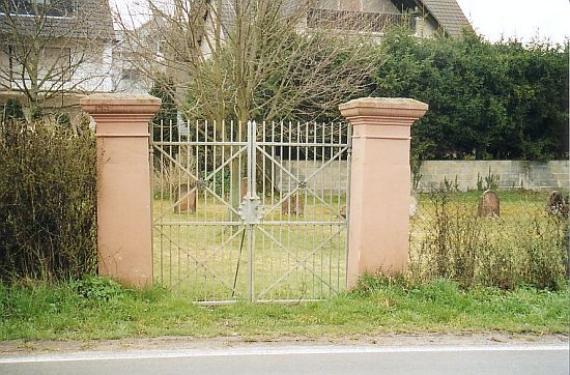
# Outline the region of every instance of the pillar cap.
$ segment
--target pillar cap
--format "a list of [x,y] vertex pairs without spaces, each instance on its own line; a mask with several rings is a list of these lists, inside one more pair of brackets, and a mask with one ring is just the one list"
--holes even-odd
[[154,115],[159,109],[162,102],[159,98],[148,95],[111,94],[95,94],[82,98],[80,102],[82,109],[90,114],[121,114]]
[[405,98],[376,98],[367,97],[352,100],[339,106],[342,115],[348,119],[359,117],[384,117],[397,118],[399,117],[411,119],[419,119],[426,113],[429,107],[427,104],[413,99]]

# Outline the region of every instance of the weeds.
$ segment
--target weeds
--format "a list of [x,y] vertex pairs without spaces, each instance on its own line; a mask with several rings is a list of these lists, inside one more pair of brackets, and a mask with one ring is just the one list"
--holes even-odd
[[120,284],[110,279],[90,276],[83,279],[77,280],[70,283],[71,288],[76,291],[78,295],[84,298],[92,300],[107,301],[114,298],[120,298],[124,296],[125,290]]
[[477,180],[477,189],[480,193],[481,192],[488,190],[496,191],[498,189],[500,176],[491,173],[491,168],[489,168],[488,175],[484,177],[482,177],[478,173]]
[[565,285],[565,278],[568,271],[567,234],[568,229],[566,221],[546,214],[542,205],[526,204],[523,208],[501,218],[491,219],[478,217],[475,213],[476,202],[466,202],[456,199],[453,193],[444,192],[430,195],[422,215],[415,223],[411,247],[409,276],[412,280],[423,282],[440,278],[454,280],[464,287],[479,285],[511,289],[524,285],[528,285],[540,288],[556,289]]

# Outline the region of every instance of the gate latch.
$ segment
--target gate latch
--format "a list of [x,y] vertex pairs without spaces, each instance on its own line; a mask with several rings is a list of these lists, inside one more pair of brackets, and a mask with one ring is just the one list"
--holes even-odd
[[259,198],[247,198],[247,197],[242,200],[238,209],[238,213],[245,224],[254,225],[259,224],[263,216],[263,207]]

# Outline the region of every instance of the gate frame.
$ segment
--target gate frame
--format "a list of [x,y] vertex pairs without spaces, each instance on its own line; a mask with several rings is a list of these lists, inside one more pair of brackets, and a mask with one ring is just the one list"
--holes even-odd
[[[308,176],[304,178],[304,185],[337,159],[347,152],[347,206],[348,202],[350,173],[351,128],[349,124],[345,124],[348,136],[346,142],[341,141],[341,123],[331,123],[331,130],[335,131],[338,124],[339,143],[327,143],[293,142],[265,139],[258,141],[258,135],[265,136],[265,130],[258,134],[258,122],[248,121],[244,139],[217,141],[214,134],[214,140],[205,139],[201,140],[165,140],[162,136],[157,140],[151,138],[151,156],[155,152],[165,157],[173,167],[197,182],[199,173],[190,171],[188,166],[163,150],[162,146],[170,147],[183,144],[188,147],[211,146],[229,146],[238,148],[221,164],[206,172],[208,177],[204,178],[202,182],[207,182],[221,169],[228,166],[230,161],[245,153],[247,163],[246,190],[237,210],[211,189],[206,187],[207,191],[213,195],[239,217],[240,222],[208,221],[190,221],[185,224],[190,227],[203,225],[222,226],[238,225],[244,227],[238,231],[243,233],[247,248],[248,272],[247,300],[251,302],[294,302],[314,300],[303,297],[290,299],[273,299],[265,300],[260,298],[278,286],[296,270],[302,268],[327,285],[328,289],[336,294],[341,290],[329,284],[314,270],[306,267],[303,263],[308,257],[298,258],[290,249],[264,229],[265,226],[294,225],[333,225],[344,227],[317,244],[317,248],[312,250],[309,256],[313,255],[343,231],[348,236],[348,217],[341,221],[262,221],[266,214],[272,212],[279,207],[300,189],[301,180],[296,176],[280,161],[269,154],[263,147],[304,147],[308,149],[319,147],[337,147],[334,153]],[[290,255],[296,264],[282,275],[268,287],[264,287],[258,296],[255,292],[255,247],[256,229],[274,244]],[[257,152],[279,171],[296,181],[297,185],[293,190],[284,194],[278,202],[271,202],[270,206],[264,207],[258,194],[257,183]],[[206,300],[197,303],[209,305],[235,303],[236,284],[234,279],[233,288],[223,282],[221,283],[232,292],[230,300]],[[166,212],[153,221],[153,228],[174,226],[180,222],[159,222],[166,216]],[[220,279],[208,266],[205,262],[190,255],[194,262],[217,279]],[[336,212],[316,191],[305,186],[312,196],[332,210]],[[342,274],[346,275],[346,260],[349,242],[346,240],[343,247],[344,255],[343,260],[344,266]],[[164,129],[170,129],[171,135],[173,126],[177,126],[175,122],[159,124],[162,135]],[[157,230],[180,250],[184,249],[161,229]],[[208,135],[208,123],[215,129],[217,124],[204,121],[203,133]],[[174,209],[180,200],[170,204],[169,209]],[[342,289],[346,288],[346,276],[344,276]],[[291,132],[293,128],[290,123],[287,131]],[[262,129],[266,129],[266,123],[262,122]],[[232,121],[229,129],[235,129]],[[278,123],[284,131],[283,123]],[[304,125],[309,126],[311,122]]]
[[[408,212],[410,176],[409,158],[410,144],[410,126],[425,114],[428,108],[426,104],[410,99],[362,98],[340,105],[341,112],[354,127],[350,182],[350,202],[348,263],[347,278],[349,287],[355,286],[358,279],[365,272],[383,272],[392,274],[404,271],[408,250]],[[97,151],[97,225],[99,273],[126,284],[141,287],[148,286],[152,281],[151,191],[148,122],[159,109],[161,100],[150,96],[132,96],[117,94],[95,94],[81,100],[80,104],[84,111],[92,115],[96,123]],[[379,194],[371,189],[375,185],[382,189]]]

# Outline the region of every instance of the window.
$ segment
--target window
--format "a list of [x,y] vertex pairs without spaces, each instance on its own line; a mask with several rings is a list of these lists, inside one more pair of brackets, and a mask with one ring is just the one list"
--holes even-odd
[[127,68],[122,70],[121,75],[121,79],[123,80],[127,80],[136,81],[140,79],[140,72],[138,69],[132,68]]
[[58,81],[65,80],[67,81],[71,79],[72,71],[71,67],[72,63],[72,53],[70,48],[50,48],[46,47],[41,50],[40,69],[40,78],[48,78],[49,81]]
[[12,55],[13,54],[12,49],[14,48],[10,45],[3,45],[0,51],[0,63],[8,67],[8,71],[4,71],[1,78],[6,79],[10,82],[12,82],[13,78],[14,71]]
[[[7,11],[12,14],[27,15],[42,15],[58,17],[66,17],[71,16],[75,9],[75,0],[6,0],[0,9],[0,11],[5,12]],[[7,6],[7,9],[3,9]]]
[[20,60],[17,55],[17,49],[15,46],[9,45],[6,50],[7,55],[9,64],[9,77],[10,81],[14,81],[19,75],[22,69],[22,64],[20,64]]
[[38,54],[30,53],[30,49],[21,48],[14,46],[8,46],[7,51],[8,56],[9,76],[11,81],[22,80],[30,80],[30,72],[23,66],[33,65],[36,59],[39,67],[37,74],[36,79],[41,80],[45,79],[49,82],[70,80],[72,75],[72,52],[70,48],[50,48],[46,47],[41,49]]

